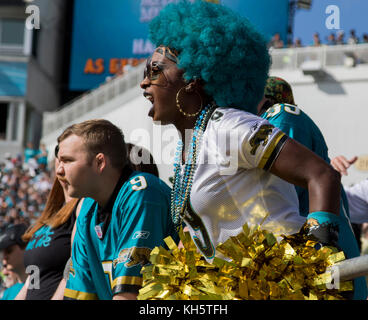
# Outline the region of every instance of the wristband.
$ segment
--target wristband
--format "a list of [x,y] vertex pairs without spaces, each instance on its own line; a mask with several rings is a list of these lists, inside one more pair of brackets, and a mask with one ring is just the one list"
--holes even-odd
[[315,212],[309,213],[307,217],[307,221],[310,219],[315,219],[318,223],[319,225],[326,224],[339,225],[339,217],[338,215],[327,212],[321,211],[317,211]]
[[309,236],[313,236],[319,243],[318,247],[325,246],[329,246],[338,247],[339,220],[339,216],[327,212],[320,211],[314,212],[309,214],[307,218],[307,232]]

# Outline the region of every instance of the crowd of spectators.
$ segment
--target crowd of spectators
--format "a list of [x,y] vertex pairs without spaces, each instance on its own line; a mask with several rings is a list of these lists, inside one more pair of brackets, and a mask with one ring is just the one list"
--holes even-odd
[[325,41],[321,40],[319,33],[314,33],[311,43],[307,44],[303,44],[300,38],[295,39],[294,43],[289,43],[285,44],[281,38],[280,33],[275,33],[270,42],[268,47],[277,49],[282,48],[293,48],[309,46],[338,45],[368,43],[368,33],[362,34],[360,38],[356,35],[356,31],[353,29],[351,29],[349,35],[346,40],[345,36],[345,32],[341,30],[336,33],[331,32],[325,40]]
[[39,149],[34,149],[31,143],[28,143],[24,153],[13,156],[9,152],[5,156],[5,161],[0,163],[0,233],[7,227],[15,224],[24,223],[28,225],[32,224],[43,211],[47,197],[52,185],[52,175],[47,166],[47,152],[45,146],[41,144]]

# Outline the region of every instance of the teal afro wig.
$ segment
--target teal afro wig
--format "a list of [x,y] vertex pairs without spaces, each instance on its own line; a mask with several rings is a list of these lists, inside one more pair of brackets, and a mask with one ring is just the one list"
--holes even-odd
[[224,6],[200,0],[195,1],[183,0],[176,4],[172,3],[166,6],[157,17],[151,21],[149,31],[150,40],[157,46],[163,45],[175,49],[178,53],[179,62],[177,66],[185,71],[184,76],[185,80],[203,79],[205,92],[221,107],[232,107],[255,113],[258,102],[262,99],[270,65],[270,59],[265,38],[252,26],[248,20]]

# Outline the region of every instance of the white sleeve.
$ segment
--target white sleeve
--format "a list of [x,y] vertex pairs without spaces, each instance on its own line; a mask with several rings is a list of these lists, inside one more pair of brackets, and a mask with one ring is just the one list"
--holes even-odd
[[260,168],[266,170],[270,169],[274,161],[277,157],[287,137],[281,130],[273,126],[266,120],[253,115],[248,114],[248,117],[237,122],[234,130],[236,130],[239,143],[239,166],[247,169]]
[[349,205],[350,218],[352,223],[360,224],[363,223],[368,222],[368,179],[361,182],[350,187],[346,187],[345,190],[348,199]]
[[[217,162],[215,163],[220,164],[222,174],[226,171],[233,172],[233,169],[239,168],[250,169],[258,168],[266,170],[270,169],[273,163],[283,146],[287,137],[281,130],[273,126],[266,120],[252,114],[238,110],[231,109],[224,111],[217,111],[210,124],[211,128],[210,133],[208,133],[208,148],[212,153],[216,155]],[[228,165],[222,165],[228,162]]]

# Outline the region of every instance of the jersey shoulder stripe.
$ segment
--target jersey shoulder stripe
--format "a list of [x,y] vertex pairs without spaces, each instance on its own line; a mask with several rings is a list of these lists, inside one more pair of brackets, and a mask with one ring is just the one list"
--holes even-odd
[[269,170],[277,157],[282,148],[284,144],[288,138],[281,130],[273,140],[271,145],[268,148],[262,158],[259,165],[259,168],[266,170],[266,171]]
[[98,296],[96,294],[78,291],[67,288],[65,288],[64,293],[64,297],[74,300],[98,300]]

